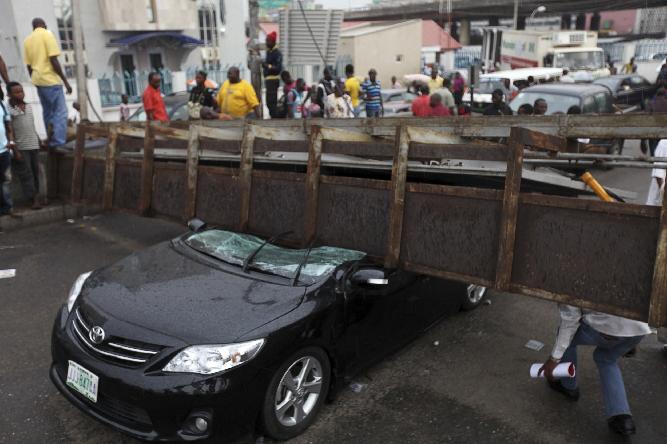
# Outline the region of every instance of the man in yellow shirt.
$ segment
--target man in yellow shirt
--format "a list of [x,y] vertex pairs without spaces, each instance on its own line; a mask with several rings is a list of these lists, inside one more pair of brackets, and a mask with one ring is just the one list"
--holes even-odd
[[433,65],[430,78],[428,82],[428,86],[429,88],[430,94],[434,94],[435,92],[443,87],[443,78],[438,75],[438,69],[436,65]]
[[44,123],[48,130],[50,126],[49,147],[55,147],[64,145],[66,141],[68,111],[63,90],[63,84],[68,94],[72,94],[72,88],[63,72],[58,60],[60,49],[54,36],[47,28],[43,19],[36,18],[32,20],[33,32],[24,40],[24,57],[32,82],[37,88],[38,95],[42,106]]
[[349,94],[354,112],[356,118],[359,114],[360,110],[359,105],[359,97],[361,93],[361,86],[359,80],[354,75],[354,68],[352,64],[348,64],[345,68],[345,72],[347,78],[345,82],[345,91]]
[[217,97],[217,101],[221,112],[230,115],[234,118],[246,118],[253,110],[257,118],[259,115],[259,103],[255,91],[250,83],[240,78],[240,70],[236,67],[231,67],[228,71],[228,78],[221,87]]

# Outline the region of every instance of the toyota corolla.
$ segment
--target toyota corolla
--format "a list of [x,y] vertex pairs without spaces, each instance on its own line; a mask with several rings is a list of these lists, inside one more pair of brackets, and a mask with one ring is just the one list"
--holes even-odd
[[450,313],[478,305],[485,289],[396,270],[384,270],[359,251],[321,246],[301,250],[283,247],[278,237],[266,240],[252,235],[205,227],[201,220],[190,223],[191,231],[180,237],[136,253],[109,266],[79,276],[53,326],[51,380],[71,403],[96,419],[137,438],[152,441],[192,441],[214,437],[222,442],[256,431],[282,441],[300,434],[314,421],[323,403],[356,373],[393,352]]

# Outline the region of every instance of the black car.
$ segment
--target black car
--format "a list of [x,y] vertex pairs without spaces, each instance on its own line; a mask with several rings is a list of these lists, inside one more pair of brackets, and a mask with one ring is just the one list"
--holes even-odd
[[363,252],[325,246],[303,250],[280,247],[276,241],[191,223],[191,233],[136,253],[112,265],[78,277],[65,304],[58,313],[53,329],[51,379],[62,394],[74,405],[95,418],[137,438],[153,441],[183,440],[190,441],[214,437],[219,440],[235,439],[257,429],[275,439],[288,439],[301,433],[313,422],[322,405],[355,374],[404,345],[451,312],[474,308],[482,299],[486,288],[423,276],[399,270],[387,270],[371,261]]
[[[188,108],[187,106],[190,94],[189,92],[180,92],[167,95],[164,98],[165,107],[170,121],[185,121],[189,120]],[[129,117],[128,121],[146,121],[146,114],[142,105]]]
[[[613,105],[614,101],[609,88],[598,84],[584,83],[556,83],[537,85],[523,89],[510,103],[510,107],[516,115],[519,107],[524,104],[533,105],[537,99],[544,99],[547,103],[547,115],[560,114],[566,114],[572,106],[578,106],[583,114],[610,114],[616,112]],[[594,139],[589,141],[590,144],[604,147],[609,154],[622,154],[624,141],[619,139],[608,140]]]
[[640,109],[645,109],[645,103],[654,96],[657,89],[657,85],[653,85],[646,79],[640,75],[636,74],[628,74],[624,75],[616,75],[600,78],[594,81],[594,83],[607,87],[611,92],[614,99],[614,104],[621,108],[626,108],[634,106]]

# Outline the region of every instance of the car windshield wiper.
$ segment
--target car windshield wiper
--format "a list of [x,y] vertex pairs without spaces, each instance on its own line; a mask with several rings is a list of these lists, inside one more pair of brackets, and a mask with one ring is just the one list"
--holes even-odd
[[265,241],[260,245],[245,259],[243,263],[242,270],[244,273],[247,272],[247,269],[254,259],[256,255],[260,252],[265,245],[272,243],[284,236],[293,233],[293,231],[288,231],[276,235],[270,238]]
[[313,242],[311,242],[303,258],[299,263],[291,282],[291,286],[295,286],[296,282],[298,282],[299,277],[303,266],[306,264],[314,244],[314,240]]

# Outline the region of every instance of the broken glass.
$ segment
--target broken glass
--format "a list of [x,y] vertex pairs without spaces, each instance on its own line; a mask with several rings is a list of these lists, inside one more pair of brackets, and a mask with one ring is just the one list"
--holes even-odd
[[[185,243],[196,250],[212,256],[230,264],[242,266],[246,258],[265,241],[257,236],[217,229],[213,229],[191,235],[185,239]],[[364,252],[334,247],[323,246],[311,249],[306,265],[302,267],[299,281],[307,283],[313,283],[319,278],[331,272],[337,267],[345,262],[359,260],[365,256]],[[287,278],[293,277],[306,252],[306,249],[291,249],[271,244],[267,244],[255,257],[250,267],[254,269]]]

